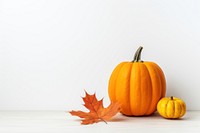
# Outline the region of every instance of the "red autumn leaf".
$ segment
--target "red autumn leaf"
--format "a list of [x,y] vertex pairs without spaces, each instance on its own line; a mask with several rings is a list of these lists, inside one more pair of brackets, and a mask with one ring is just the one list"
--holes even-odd
[[120,107],[119,103],[115,102],[113,102],[106,108],[103,107],[103,99],[102,99],[98,101],[95,94],[91,95],[86,92],[86,96],[82,98],[85,104],[84,105],[89,111],[90,112],[77,111],[73,111],[73,110],[69,112],[71,115],[81,117],[79,118],[83,118],[81,124],[91,124],[96,123],[100,121],[104,121],[105,122],[110,119],[119,112]]

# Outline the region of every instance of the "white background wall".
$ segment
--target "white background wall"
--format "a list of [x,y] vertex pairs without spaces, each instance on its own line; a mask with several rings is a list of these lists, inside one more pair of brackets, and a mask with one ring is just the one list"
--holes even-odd
[[104,97],[105,106],[109,103],[107,91],[107,87],[109,76],[116,65],[121,62],[132,60],[135,50],[141,45],[144,47],[142,56],[143,60],[153,61],[160,65],[165,73],[167,82],[167,95],[180,97],[186,102],[189,110],[200,110],[200,68],[200,5],[200,1],[196,0],[167,0],[165,1],[153,0],[70,0],[66,1],[62,0],[0,0],[0,110],[65,110],[78,109],[82,108],[82,103],[81,96],[84,96],[84,89],[91,93],[97,92],[98,99]]

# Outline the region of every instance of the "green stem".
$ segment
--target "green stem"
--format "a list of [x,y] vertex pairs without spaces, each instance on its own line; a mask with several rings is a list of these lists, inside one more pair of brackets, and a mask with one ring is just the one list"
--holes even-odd
[[140,46],[135,53],[134,58],[132,62],[143,62],[141,59],[141,54],[143,47]]

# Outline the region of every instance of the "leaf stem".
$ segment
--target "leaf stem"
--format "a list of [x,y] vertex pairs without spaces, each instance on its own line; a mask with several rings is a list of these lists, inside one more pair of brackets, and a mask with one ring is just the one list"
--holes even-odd
[[101,120],[107,124],[108,124],[104,119],[100,118],[100,120]]

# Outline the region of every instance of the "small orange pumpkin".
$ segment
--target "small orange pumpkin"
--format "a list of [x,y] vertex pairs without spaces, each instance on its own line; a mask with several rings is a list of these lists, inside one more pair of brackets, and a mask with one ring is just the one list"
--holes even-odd
[[118,101],[121,105],[121,113],[130,116],[139,116],[150,115],[156,111],[156,107],[158,102],[161,98],[165,96],[166,90],[166,83],[164,74],[160,67],[155,63],[151,62],[142,61],[141,58],[141,52],[143,48],[144,47],[139,47],[135,54],[134,59],[133,61],[129,62],[123,62],[118,65],[117,66],[113,71],[110,78],[109,82],[108,89],[109,96],[111,101]]

